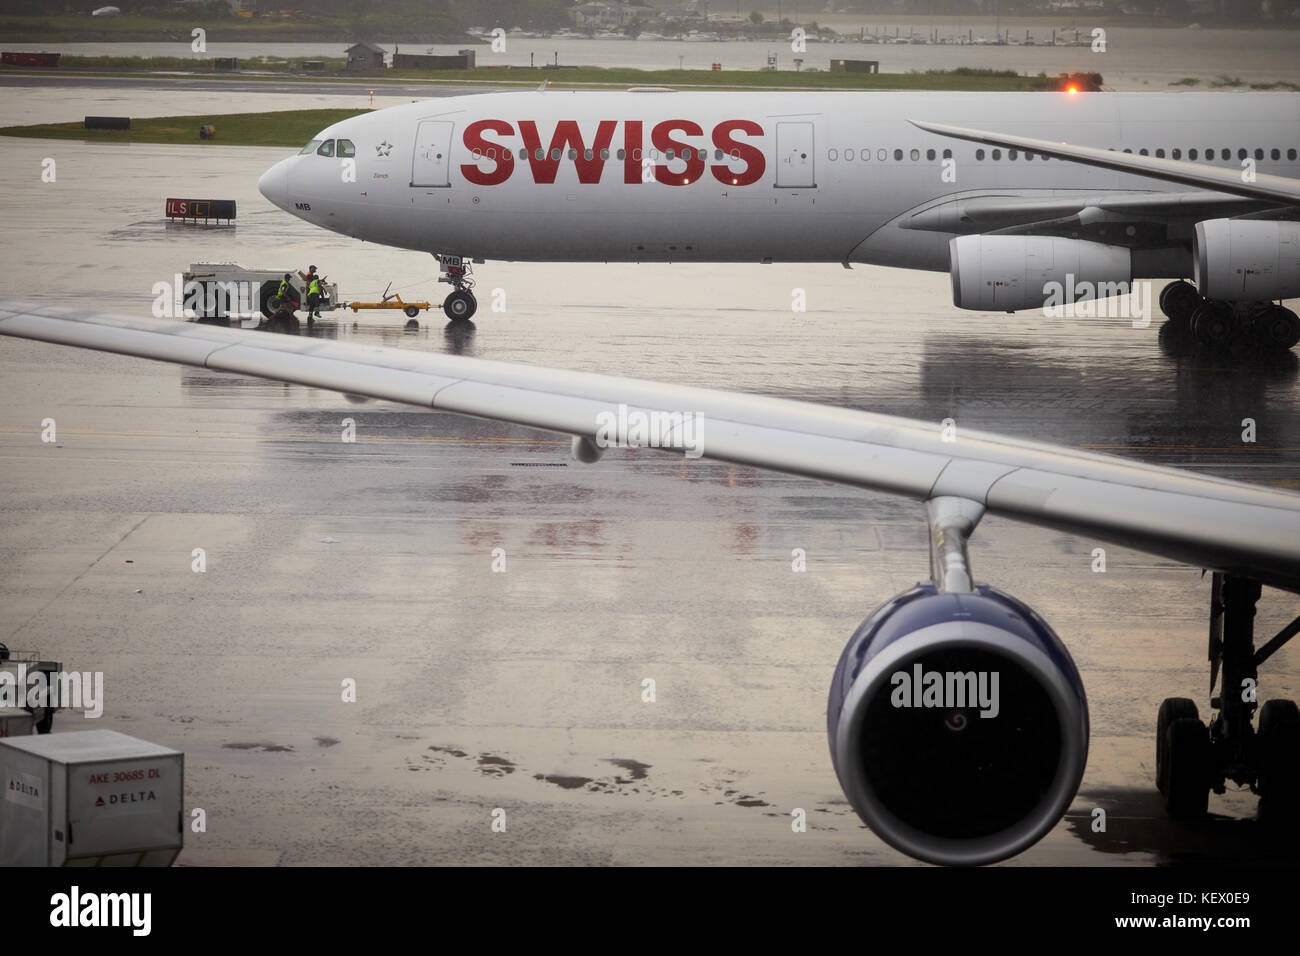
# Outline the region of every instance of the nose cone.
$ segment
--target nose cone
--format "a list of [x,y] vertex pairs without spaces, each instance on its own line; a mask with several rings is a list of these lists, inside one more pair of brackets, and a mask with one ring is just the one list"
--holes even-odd
[[258,185],[259,190],[263,196],[279,208],[288,209],[289,199],[288,172],[293,159],[286,159],[277,163],[264,173],[260,179]]

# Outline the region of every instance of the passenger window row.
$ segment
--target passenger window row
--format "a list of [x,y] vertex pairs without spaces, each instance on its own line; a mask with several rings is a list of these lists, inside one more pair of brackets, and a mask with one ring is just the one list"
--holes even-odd
[[[1233,159],[1233,151],[1228,148],[1220,148],[1217,155],[1220,160],[1227,161]],[[1176,160],[1183,159],[1184,151],[1179,148],[1171,148],[1167,157]],[[1189,148],[1186,152],[1186,158],[1190,161],[1196,161],[1200,156],[1199,148]],[[1267,153],[1268,158],[1274,161],[1281,160],[1282,152],[1279,148],[1271,148]],[[1252,156],[1252,151],[1239,147],[1236,152],[1236,158],[1241,161]],[[1253,159],[1258,160],[1265,160],[1266,150],[1257,146],[1253,151]],[[1204,159],[1209,162],[1215,159],[1216,151],[1214,147],[1204,149]],[[1296,160],[1298,151],[1294,148],[1288,148],[1285,153],[1288,161]],[[1153,151],[1156,158],[1166,158],[1166,149],[1158,148]],[[1152,155],[1148,149],[1142,148],[1137,151],[1139,155],[1145,156]],[[1124,148],[1123,152],[1133,154],[1132,148]]]
[[[1266,156],[1275,162],[1282,158],[1282,149],[1274,148],[1266,152],[1262,147],[1253,149],[1253,159],[1264,160]],[[1172,148],[1168,152],[1163,148],[1154,149],[1155,158],[1168,158],[1179,160],[1184,159],[1184,151],[1180,148]],[[1027,160],[1033,158],[1033,153],[1013,150],[1006,151],[1006,159],[1013,160],[1022,157]],[[1197,148],[1188,148],[1185,153],[1187,161],[1197,161],[1201,156],[1201,151]],[[1219,160],[1227,161],[1233,159],[1233,151],[1227,147],[1217,151]],[[1204,161],[1212,161],[1216,158],[1216,148],[1205,148],[1204,153]],[[989,158],[995,162],[1003,159],[1003,150],[994,149],[989,152]],[[1236,159],[1243,160],[1251,156],[1251,151],[1240,147],[1236,153]],[[1289,162],[1297,159],[1297,151],[1294,147],[1286,150],[1286,157]],[[976,161],[984,161],[987,152],[982,148],[975,151]],[[1140,148],[1137,153],[1143,156],[1149,156],[1153,153],[1148,148]],[[1132,154],[1134,150],[1126,147],[1122,152]],[[1050,157],[1043,156],[1044,161]]]
[[[827,158],[831,161],[854,161],[856,157],[862,161],[871,161],[873,157],[873,152],[871,148],[862,148],[846,147],[841,150],[834,148],[827,149]],[[877,148],[874,155],[877,161],[884,162],[889,158],[889,150],[882,148]],[[922,152],[918,149],[913,148],[907,154],[912,161],[920,161]],[[902,161],[904,157],[904,151],[900,149],[893,149],[893,157],[894,161]],[[936,150],[930,149],[925,151],[925,159],[932,162],[937,156]],[[952,151],[945,148],[942,152],[942,159],[952,159]]]
[[[857,158],[864,162],[873,158],[872,148],[830,148],[827,152],[827,159],[831,161],[852,161]],[[1187,149],[1173,148],[1167,152],[1165,148],[1154,149],[1155,158],[1185,159],[1196,162],[1201,157],[1201,150],[1194,148]],[[1028,151],[1010,149],[1005,151],[1005,159],[1010,160],[1032,160],[1036,157],[1045,162],[1050,157]],[[1253,151],[1253,159],[1280,161],[1284,152],[1279,148],[1264,149],[1257,146]],[[980,147],[974,153],[976,161],[1000,161],[1004,159],[1004,150],[998,149],[986,150]],[[1225,162],[1233,158],[1233,151],[1228,148],[1205,148],[1204,159],[1211,162],[1217,157]],[[890,158],[890,151],[884,148],[877,148],[874,155],[877,160],[883,162]],[[1236,152],[1237,160],[1244,160],[1252,155],[1252,151],[1239,147]],[[913,148],[905,154],[912,161],[920,161],[921,150]],[[893,161],[903,161],[905,155],[904,150],[895,148],[892,152]],[[1297,160],[1297,149],[1290,148],[1285,151],[1286,160],[1293,161]],[[925,156],[926,161],[933,161],[937,158],[935,149],[926,149]],[[948,159],[952,157],[952,150],[944,149],[941,158]],[[1152,155],[1151,151],[1142,147],[1137,153],[1144,156]],[[1132,154],[1134,150],[1127,148],[1123,152]]]

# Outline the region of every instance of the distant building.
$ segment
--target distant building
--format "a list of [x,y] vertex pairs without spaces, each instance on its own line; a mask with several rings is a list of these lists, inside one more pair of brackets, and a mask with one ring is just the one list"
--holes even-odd
[[618,10],[612,3],[598,2],[583,3],[570,9],[578,26],[603,27],[618,26],[619,16]]
[[645,23],[656,21],[662,18],[661,11],[653,6],[630,2],[620,8],[620,25],[625,26],[635,19]]
[[348,70],[381,70],[386,68],[385,58],[387,51],[379,46],[365,42],[355,44],[344,50],[348,58],[347,66]]
[[874,73],[879,73],[879,61],[875,60],[840,59],[831,59],[829,68],[831,72]]
[[476,51],[467,49],[458,51],[455,55],[411,54],[393,53],[393,69],[453,70],[458,69],[474,69],[476,62]]
[[701,6],[700,0],[680,0],[680,2],[670,3],[661,10],[664,16],[673,19],[708,19],[708,7],[707,3]]
[[660,19],[662,15],[660,9],[638,2],[604,2],[604,0],[594,0],[570,8],[576,24],[580,26],[604,28],[613,28],[626,27],[633,19],[638,19],[644,23]]

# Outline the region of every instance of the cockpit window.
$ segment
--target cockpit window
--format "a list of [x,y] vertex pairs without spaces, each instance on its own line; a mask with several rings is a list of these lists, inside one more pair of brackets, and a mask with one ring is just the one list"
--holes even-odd
[[316,140],[314,139],[305,145],[300,151],[299,155],[304,155],[314,153],[321,142],[320,140]]
[[337,140],[337,157],[355,157],[356,153],[354,144],[350,140],[342,139]]
[[316,152],[319,155],[333,158],[335,149],[335,140],[327,140],[320,145]]

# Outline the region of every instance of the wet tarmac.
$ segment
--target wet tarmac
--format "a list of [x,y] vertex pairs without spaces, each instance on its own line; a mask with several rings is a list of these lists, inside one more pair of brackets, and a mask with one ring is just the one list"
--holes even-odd
[[[557,435],[234,376],[0,338],[0,642],[105,674],[105,715],[96,722],[60,713],[54,729],[111,728],[186,751],[186,805],[207,810],[208,832],[187,834],[181,863],[908,864],[865,829],[844,802],[829,761],[824,726],[826,690],[842,644],[872,607],[927,575],[926,527],[914,503],[744,468],[615,449],[595,467],[577,464]],[[1278,486],[1300,488],[1298,360],[1209,357],[1123,319],[1057,319],[955,311],[946,275],[839,266],[545,265],[490,262],[479,267],[477,328],[460,333],[428,314],[408,333],[398,317],[329,318],[312,335],[782,395],[1045,439]],[[1105,573],[1092,572],[1094,542],[986,518],[971,547],[975,574],[1032,604],[1067,641],[1088,688],[1093,738],[1084,782],[1065,820],[1012,864],[1289,863],[1295,853],[1259,830],[1250,793],[1211,797],[1212,820],[1192,828],[1166,821],[1153,788],[1155,709],[1165,695],[1205,699],[1208,584],[1199,571],[1107,546]],[[257,175],[288,151],[0,140],[0,192],[5,202],[3,294],[148,315],[155,285],[203,259],[285,270],[315,263],[353,299],[377,295],[390,280],[406,299],[439,296],[431,258],[342,239],[287,217],[256,194]],[[235,227],[165,225],[163,198],[198,193],[240,202]],[[1288,645],[1262,669],[1263,697],[1300,697],[1300,656]],[[1296,598],[1267,592],[1257,622],[1260,643],[1297,613]],[[808,833],[791,832],[792,809],[808,810]],[[1242,419],[1255,419],[1259,441],[1242,444]],[[57,182],[40,181],[43,159],[57,159]],[[807,573],[791,572],[793,548],[807,551]],[[1107,832],[1092,832],[1093,808],[1107,810]],[[45,418],[56,420],[57,443],[40,441]],[[194,548],[204,548],[206,572],[192,571]],[[807,312],[792,311],[796,288],[806,291]],[[347,418],[355,422],[356,442],[340,441]]]

